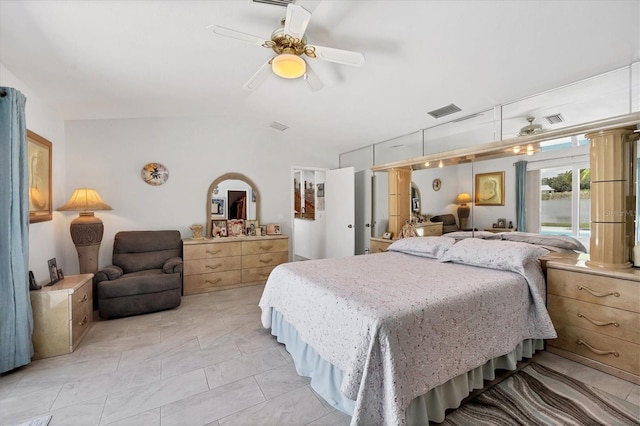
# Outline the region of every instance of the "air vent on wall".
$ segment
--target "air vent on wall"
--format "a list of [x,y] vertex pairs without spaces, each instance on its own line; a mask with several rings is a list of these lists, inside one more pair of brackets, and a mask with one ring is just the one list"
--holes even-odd
[[286,8],[288,4],[292,4],[296,1],[294,0],[250,0],[254,3],[266,4],[284,7]]
[[450,105],[428,112],[428,114],[437,119],[442,117],[448,115],[461,111],[461,109],[454,104],[450,104]]
[[283,131],[289,128],[289,127],[280,123],[276,122],[272,122],[270,125],[271,128],[281,131]]
[[551,115],[544,117],[550,124],[556,124],[565,121],[561,114],[553,114],[555,115]]

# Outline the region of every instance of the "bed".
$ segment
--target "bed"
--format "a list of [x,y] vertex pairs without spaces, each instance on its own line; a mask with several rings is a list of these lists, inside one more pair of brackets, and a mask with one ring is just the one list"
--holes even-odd
[[497,241],[474,238],[417,237],[396,241],[386,253],[283,264],[274,269],[269,277],[259,304],[262,310],[262,325],[271,331],[292,355],[299,374],[311,377],[311,386],[333,406],[352,416],[351,424],[426,424],[428,420],[442,422],[446,408],[455,408],[472,389],[482,387],[483,380],[493,378],[493,371],[498,368],[514,369],[516,361],[543,348],[543,339],[555,338],[556,334],[545,307],[545,281],[537,258],[549,252],[541,246],[518,241]]

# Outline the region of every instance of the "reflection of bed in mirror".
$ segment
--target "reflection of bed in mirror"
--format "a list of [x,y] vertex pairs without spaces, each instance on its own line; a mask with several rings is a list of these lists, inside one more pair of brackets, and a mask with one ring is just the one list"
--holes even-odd
[[446,409],[457,407],[472,389],[482,387],[483,379],[492,380],[495,368],[514,369],[517,361],[543,348],[543,339],[556,337],[545,307],[544,279],[538,258],[549,251],[537,245],[502,240],[500,234],[488,234],[487,238],[500,239],[495,241],[472,238],[424,237],[410,238],[394,242],[387,253],[285,264],[273,269],[260,302],[263,326],[271,331],[293,356],[298,373],[311,377],[311,386],[334,407],[352,416],[352,424],[411,424],[425,424],[427,420],[442,421]]

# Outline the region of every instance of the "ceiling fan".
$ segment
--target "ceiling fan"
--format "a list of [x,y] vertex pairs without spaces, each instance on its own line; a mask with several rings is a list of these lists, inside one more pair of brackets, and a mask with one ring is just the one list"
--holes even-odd
[[302,57],[303,53],[308,57],[351,66],[361,66],[366,62],[363,53],[307,44],[304,34],[311,17],[311,13],[302,7],[294,4],[288,4],[286,15],[281,22],[281,27],[272,32],[271,40],[216,25],[209,25],[215,34],[237,39],[260,46],[272,49],[277,55],[268,60],[247,82],[243,87],[249,90],[253,90],[257,88],[270,76],[271,72],[283,78],[292,79],[303,77],[313,90],[320,90],[324,85],[318,76],[307,62]]

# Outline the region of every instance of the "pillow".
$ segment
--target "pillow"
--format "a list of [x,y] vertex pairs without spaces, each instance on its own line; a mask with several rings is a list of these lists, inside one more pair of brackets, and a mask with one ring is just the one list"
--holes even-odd
[[569,236],[545,235],[521,232],[505,232],[499,234],[503,240],[522,242],[535,245],[556,247],[560,249],[573,250],[586,253],[588,251],[580,241],[573,237]]
[[516,242],[497,240],[487,240],[470,238],[459,241],[445,253],[440,260],[443,262],[447,261],[492,269],[505,270],[519,273],[524,276],[526,268],[532,264],[538,262],[538,258],[548,253],[548,250],[532,245]]
[[456,232],[447,233],[447,237],[456,239],[457,240],[461,240],[467,238],[493,239],[501,239],[499,235],[495,233],[491,232],[483,231],[458,231]]
[[455,241],[454,239],[446,237],[412,237],[398,240],[393,243],[388,247],[388,251],[398,252],[418,256],[439,259],[448,249],[454,245]]

